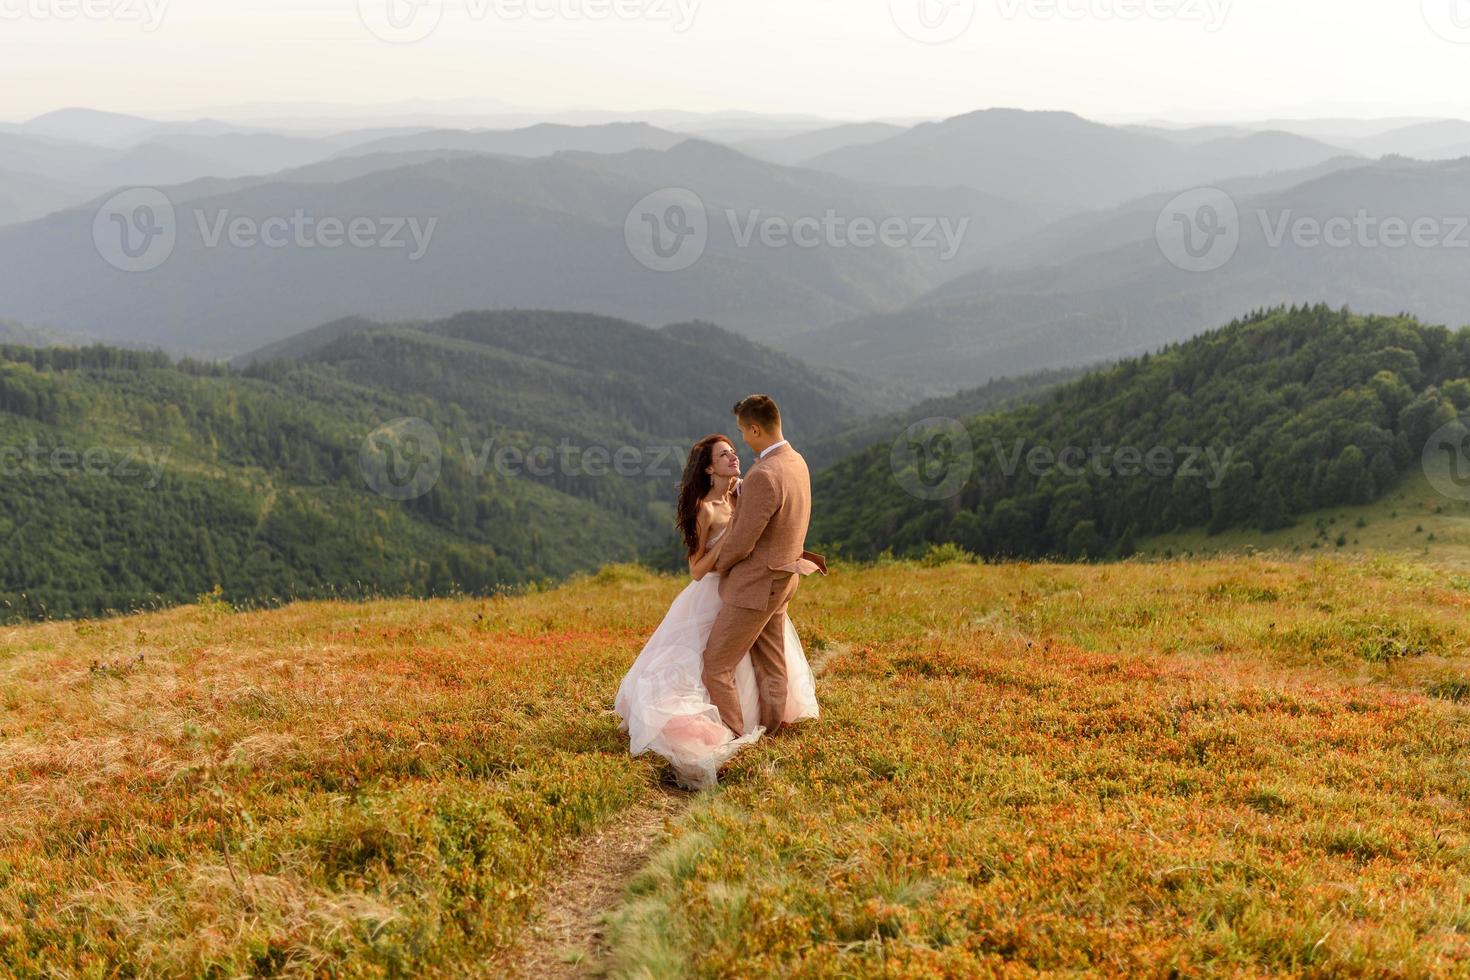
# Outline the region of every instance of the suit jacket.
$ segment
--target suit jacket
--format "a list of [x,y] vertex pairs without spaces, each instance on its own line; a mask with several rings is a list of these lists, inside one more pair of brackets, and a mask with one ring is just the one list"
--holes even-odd
[[777,448],[755,464],[742,482],[738,506],[714,569],[721,575],[720,588],[721,601],[736,607],[757,610],[767,609],[776,579],[826,570],[823,559],[804,551],[811,511],[811,492],[809,472],[803,457],[788,444]]

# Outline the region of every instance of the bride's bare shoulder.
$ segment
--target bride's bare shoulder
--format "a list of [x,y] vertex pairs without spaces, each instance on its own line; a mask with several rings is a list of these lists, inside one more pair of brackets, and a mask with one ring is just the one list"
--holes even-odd
[[699,511],[700,515],[719,515],[725,513],[730,508],[732,501],[720,498],[711,500],[709,499],[702,499],[699,503]]

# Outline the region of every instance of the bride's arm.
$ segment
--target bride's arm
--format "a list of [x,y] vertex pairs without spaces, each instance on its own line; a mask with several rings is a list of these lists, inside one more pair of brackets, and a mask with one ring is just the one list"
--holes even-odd
[[699,550],[688,558],[691,577],[698,582],[713,569],[719,555],[724,538],[722,537],[711,546],[707,545],[711,521],[711,510],[707,507],[701,507],[697,525],[699,536]]

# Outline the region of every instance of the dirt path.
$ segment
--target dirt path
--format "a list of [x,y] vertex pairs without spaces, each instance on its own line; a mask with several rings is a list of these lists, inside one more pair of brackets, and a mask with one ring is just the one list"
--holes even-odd
[[546,888],[543,919],[530,930],[517,974],[529,978],[579,978],[604,976],[608,951],[605,917],[622,899],[628,882],[647,862],[660,843],[666,823],[682,814],[692,803],[695,795],[663,786],[652,799],[633,808],[613,824],[583,840],[567,860],[566,871]]
[[[623,899],[629,881],[645,866],[661,842],[664,828],[690,808],[696,795],[663,785],[651,799],[634,807],[615,822],[582,840],[566,860],[565,871],[547,886],[543,900],[543,917],[529,932],[516,968],[519,977],[555,980],[605,976],[609,952],[605,918]],[[831,647],[809,658],[815,677],[821,677],[840,648]]]

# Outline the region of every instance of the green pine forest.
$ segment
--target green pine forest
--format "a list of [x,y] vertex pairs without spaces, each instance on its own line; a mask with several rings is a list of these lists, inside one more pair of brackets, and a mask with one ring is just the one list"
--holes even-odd
[[[982,557],[1096,559],[1128,556],[1144,536],[1184,529],[1283,528],[1310,510],[1375,501],[1421,463],[1429,436],[1470,408],[1470,328],[1454,332],[1405,317],[1362,317],[1320,306],[1261,311],[1220,329],[1054,388],[1032,404],[969,418],[961,434],[919,434],[896,457],[890,444],[878,444],[831,467],[818,477],[814,537],[835,553],[854,559],[921,555],[934,544],[952,544]],[[1154,472],[1117,452],[1125,446],[1143,455],[1158,447],[1173,458]],[[929,486],[945,492],[936,499],[923,499]],[[1060,454],[1070,446],[1075,450],[1063,470]],[[1213,452],[1192,457],[1183,447]]]
[[[783,402],[794,441],[823,463],[822,446],[866,446],[817,473],[813,544],[847,559],[918,555],[946,543],[986,557],[1108,558],[1130,554],[1142,537],[1182,529],[1281,528],[1314,509],[1377,500],[1417,465],[1428,435],[1470,409],[1470,332],[1310,307],[1263,311],[1191,341],[1091,373],[1001,383],[899,413],[899,394],[856,378],[818,370],[704,323],[655,330],[597,316],[522,311],[471,313],[428,324],[333,323],[228,366],[111,348],[0,346],[0,610],[6,621],[95,616],[194,601],[205,593],[242,607],[302,598],[494,593],[630,560],[678,567],[671,504],[685,446],[703,434],[731,430],[728,408],[741,395],[766,390]],[[372,492],[359,457],[368,435],[403,417],[424,419],[443,447],[440,477],[424,496],[398,501]],[[1211,447],[1228,465],[1165,475],[1035,469],[1016,453],[1071,447]],[[972,453],[960,460],[955,440],[905,442],[899,435],[916,415],[945,409],[961,414]],[[572,448],[574,465],[504,471],[497,453]],[[593,471],[576,449],[635,450],[639,465],[626,473]],[[911,493],[961,466],[973,467],[964,485],[933,500]]]
[[[221,599],[239,605],[269,605],[309,597],[486,593],[559,578],[609,562],[670,554],[673,490],[691,441],[728,426],[730,404],[762,382],[795,406],[812,439],[882,406],[848,378],[824,375],[707,325],[687,324],[658,331],[594,316],[511,312],[463,315],[429,325],[333,324],[297,341],[286,356],[226,365],[170,360],[161,354],[111,349],[0,347],[0,605],[6,621],[92,616],[192,601],[219,586]],[[370,490],[359,459],[364,440],[384,424],[409,416],[427,421],[442,445],[441,475],[429,493],[412,500],[387,499]],[[622,472],[588,457],[564,455],[563,447],[634,451]],[[520,464],[496,460],[506,450],[549,450]],[[143,460],[165,461],[156,477]]]

